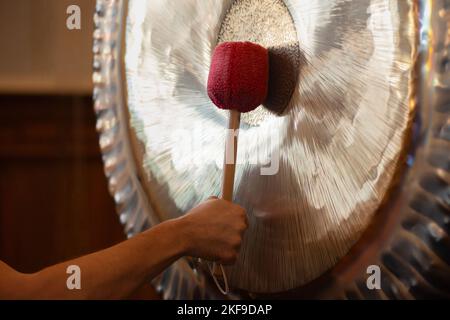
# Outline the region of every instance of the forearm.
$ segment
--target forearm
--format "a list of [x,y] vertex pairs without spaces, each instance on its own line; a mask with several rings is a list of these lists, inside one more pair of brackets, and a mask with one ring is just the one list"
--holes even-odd
[[[229,264],[233,263],[236,259],[241,242],[243,233],[247,227],[247,220],[245,210],[233,203],[215,198],[210,198],[190,211],[181,218],[163,223],[129,240],[108,249],[70,261],[47,268],[37,273],[29,275],[23,274],[17,272],[0,261],[0,299],[107,299],[126,298],[146,281],[150,281],[173,262],[182,256],[187,255],[213,261]],[[67,274],[67,268],[72,265],[77,266],[81,272],[80,283],[81,289],[68,289],[68,278],[72,278],[76,274]]]
[[[20,279],[24,283],[19,285],[21,292],[15,292],[16,298],[49,299],[115,299],[127,297],[144,282],[152,279],[177,259],[184,254],[185,248],[184,244],[179,237],[179,220],[174,220],[159,225],[127,241],[105,250],[47,268],[35,274],[29,275],[22,275]],[[81,269],[81,290],[68,290],[66,283],[67,279],[70,275],[66,273],[67,267],[74,264]],[[10,294],[14,295],[12,289]]]

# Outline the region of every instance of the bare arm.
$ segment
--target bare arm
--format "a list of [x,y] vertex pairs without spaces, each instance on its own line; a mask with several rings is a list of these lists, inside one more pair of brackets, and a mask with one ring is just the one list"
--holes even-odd
[[[237,253],[246,224],[245,213],[242,208],[222,200],[210,199],[191,211],[188,215],[178,219],[165,222],[133,238],[107,249],[73,260],[49,267],[34,274],[21,274],[0,261],[0,299],[115,299],[127,297],[146,281],[151,280],[177,259],[185,255],[189,255],[221,261],[225,263],[232,263],[236,258]],[[66,283],[69,276],[66,272],[68,265],[78,265],[81,271],[81,290],[68,290]]]

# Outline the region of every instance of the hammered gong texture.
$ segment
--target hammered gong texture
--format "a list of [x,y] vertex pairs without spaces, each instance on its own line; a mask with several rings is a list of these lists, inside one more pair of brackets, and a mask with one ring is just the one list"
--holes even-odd
[[[413,66],[415,31],[412,15],[412,1],[382,0],[332,0],[326,1],[290,0],[283,3],[295,28],[280,45],[291,44],[294,30],[300,53],[296,86],[286,111],[281,114],[266,112],[255,122],[244,122],[241,127],[235,187],[235,201],[247,209],[250,225],[245,237],[237,263],[226,270],[233,287],[255,292],[277,292],[297,287],[320,276],[346,254],[368,225],[385,197],[402,154],[413,107],[410,103],[409,88]],[[125,72],[131,128],[144,146],[141,155],[150,199],[157,199],[157,215],[163,220],[180,216],[209,196],[220,193],[226,122],[226,114],[216,110],[206,95],[206,85],[212,51],[218,42],[221,28],[233,4],[232,0],[130,0],[125,35]],[[263,15],[267,21],[276,21],[279,10],[267,10],[255,1],[247,0],[253,17]],[[270,26],[250,25],[260,36],[261,42],[270,42]],[[279,162],[275,175],[262,175],[261,170]],[[247,24],[241,19],[236,19],[235,24]],[[276,5],[280,1],[261,1]]]

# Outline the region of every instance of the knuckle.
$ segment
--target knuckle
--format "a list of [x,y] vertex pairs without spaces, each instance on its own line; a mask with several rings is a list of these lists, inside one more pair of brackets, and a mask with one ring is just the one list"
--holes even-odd
[[236,213],[240,214],[244,214],[245,213],[245,209],[242,207],[238,205],[234,204],[233,205],[233,209]]
[[241,245],[242,239],[240,236],[235,236],[231,243],[231,244],[233,248],[239,247]]
[[247,225],[245,222],[242,222],[238,224],[237,227],[237,231],[241,234],[246,230],[248,226]]

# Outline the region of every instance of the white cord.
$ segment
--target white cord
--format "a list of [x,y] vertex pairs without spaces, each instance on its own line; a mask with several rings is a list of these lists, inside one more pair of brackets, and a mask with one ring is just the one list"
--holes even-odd
[[[215,271],[216,267],[217,266],[215,262],[212,263],[210,262],[207,263],[209,270],[209,271],[216,285],[220,292],[224,295],[228,295],[229,291],[228,281],[222,264],[219,264],[222,274],[224,284],[225,288],[222,287],[217,278],[214,271]],[[212,264],[212,268],[211,266]]]

